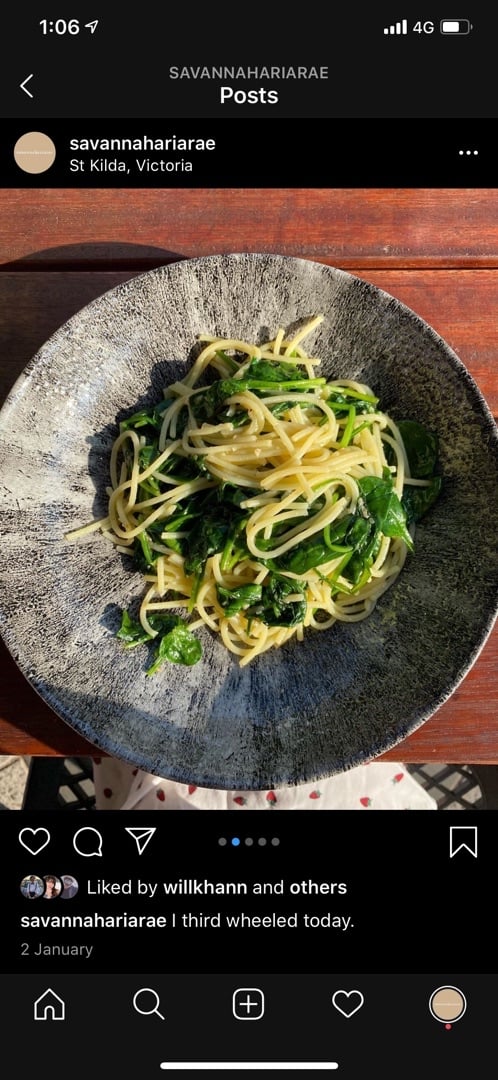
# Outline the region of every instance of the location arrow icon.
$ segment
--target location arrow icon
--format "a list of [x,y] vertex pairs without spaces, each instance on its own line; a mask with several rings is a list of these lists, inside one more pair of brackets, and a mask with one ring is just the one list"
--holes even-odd
[[20,87],[31,99],[35,96],[27,89],[26,85],[33,77],[33,73],[29,74],[20,85]]
[[146,828],[134,827],[125,827],[125,831],[131,835],[135,841],[137,846],[138,854],[141,855],[147,846],[152,837],[156,831],[155,827]]

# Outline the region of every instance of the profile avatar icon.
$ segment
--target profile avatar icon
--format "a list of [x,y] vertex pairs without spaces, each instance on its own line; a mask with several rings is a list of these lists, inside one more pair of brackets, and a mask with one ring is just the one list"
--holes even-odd
[[62,891],[60,895],[62,899],[71,899],[78,893],[79,885],[77,880],[71,875],[67,874],[62,876]]
[[45,885],[44,898],[50,900],[59,897],[62,891],[62,882],[60,878],[54,875],[45,875],[44,878]]
[[35,899],[43,895],[45,890],[45,884],[43,879],[33,874],[23,878],[20,884],[20,890],[23,896],[28,899]]

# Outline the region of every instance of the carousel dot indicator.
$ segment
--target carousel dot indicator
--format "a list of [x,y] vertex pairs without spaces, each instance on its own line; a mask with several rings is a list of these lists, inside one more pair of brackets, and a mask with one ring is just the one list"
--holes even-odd
[[218,840],[218,844],[223,847],[227,845],[227,839],[224,837],[220,837]]
[[240,838],[236,837],[233,837],[231,841],[232,846],[237,847],[240,845]]

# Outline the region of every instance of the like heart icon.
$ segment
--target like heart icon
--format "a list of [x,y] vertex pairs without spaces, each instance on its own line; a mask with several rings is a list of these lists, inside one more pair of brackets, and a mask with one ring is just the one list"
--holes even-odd
[[332,995],[332,1004],[344,1017],[349,1018],[355,1014],[364,1004],[364,996],[360,991],[356,990],[349,991],[339,990]]
[[18,838],[21,845],[29,851],[32,855],[36,855],[42,851],[49,843],[51,838],[50,834],[48,830],[42,827],[35,829],[25,828],[20,831]]

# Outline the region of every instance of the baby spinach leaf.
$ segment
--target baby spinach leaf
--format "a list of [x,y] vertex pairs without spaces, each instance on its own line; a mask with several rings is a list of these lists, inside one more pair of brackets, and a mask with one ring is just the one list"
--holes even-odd
[[120,422],[120,432],[131,429],[140,431],[142,434],[146,434],[142,429],[149,428],[151,434],[160,432],[163,420],[163,415],[167,408],[172,404],[172,400],[165,399],[154,406],[147,409],[140,410]]
[[236,408],[233,406],[230,407],[219,411],[217,415],[217,421],[220,423],[230,423],[235,430],[248,424],[250,420],[249,412],[241,408]]
[[437,499],[440,493],[442,485],[442,479],[440,475],[432,477],[427,487],[422,487],[407,485],[405,486],[401,502],[406,514],[407,523],[416,522],[427,512]]
[[292,364],[270,362],[254,359],[241,378],[218,379],[201,391],[194,393],[190,399],[190,407],[196,420],[201,423],[219,419],[227,399],[248,389],[264,396],[265,392],[275,393],[277,389],[291,390],[296,389],[312,389],[325,384],[325,378],[308,379],[307,374]]
[[360,586],[364,581],[368,580],[369,574],[373,561],[372,557],[366,557],[361,554],[354,552],[342,573],[342,576],[356,587]]
[[303,573],[334,558],[334,552],[324,539],[322,533],[312,537],[293,548],[278,559],[278,565],[283,569],[299,574]]
[[142,626],[140,622],[132,618],[127,610],[122,610],[121,623],[120,627],[115,636],[121,640],[126,648],[132,648],[151,640],[150,636]]
[[[143,556],[143,561],[147,567],[153,567],[157,560],[159,553],[151,548],[147,530],[138,535],[137,540],[141,548]],[[135,559],[137,560],[138,551],[135,547]]]
[[[325,542],[331,547],[342,541],[346,542],[346,536],[355,519],[355,515],[347,513],[344,517],[330,525],[325,526],[323,534]],[[349,547],[349,540],[347,542]]]
[[363,505],[359,500],[358,508],[348,529],[345,536],[345,543],[353,548],[357,554],[361,554],[369,543],[376,530],[376,523],[374,518],[367,510],[365,513]]
[[[274,404],[268,405],[269,410],[277,419],[285,415],[291,408],[295,406],[296,402],[294,401],[289,401],[287,402],[279,402]],[[306,405],[306,402],[301,402],[299,403]],[[326,421],[327,417],[324,417],[324,421]]]
[[[132,617],[127,610],[123,610],[120,627],[115,636],[124,642],[125,647],[130,647],[143,643],[154,640],[142,626],[140,622]],[[178,625],[183,624],[183,619],[171,612],[167,610],[149,613],[148,620],[153,630],[162,635],[168,632]]]
[[228,522],[223,514],[215,511],[201,519],[198,526],[189,539],[188,554],[185,560],[185,571],[187,575],[197,574],[203,567],[208,557],[223,550],[228,530]]
[[285,361],[273,362],[254,358],[246,370],[243,376],[244,380],[254,380],[262,382],[269,382],[308,381],[308,377],[307,373],[294,364]]
[[144,470],[149,467],[158,456],[159,454],[157,441],[142,446],[140,447],[138,457],[140,468]]
[[[249,613],[256,617],[269,626],[292,626],[297,625],[303,621],[306,611],[306,601],[304,595],[304,585],[299,581],[286,578],[272,572],[267,581],[263,586],[261,602],[249,607]],[[297,594],[302,594],[303,600],[288,601],[288,596]]]
[[363,495],[369,514],[374,518],[377,529],[386,536],[402,538],[409,550],[414,551],[412,539],[407,528],[405,511],[393,487],[392,479],[385,477],[366,476],[358,481],[358,485]]
[[240,503],[258,494],[257,489],[252,489],[245,487],[239,487],[228,482],[222,482],[216,490],[216,496],[218,501],[233,506],[240,506]]
[[217,592],[220,603],[228,617],[249,606],[262,599],[262,586],[255,584],[247,584],[228,590],[217,584]]
[[138,430],[147,426],[154,428],[157,426],[154,417],[154,409],[149,410],[141,410],[124,420],[120,422],[120,432],[128,430]]
[[329,393],[327,400],[327,404],[331,407],[336,414],[338,418],[348,415],[350,407],[354,405],[357,414],[370,413],[376,412],[379,399],[375,396],[363,395],[360,391],[356,391],[351,388],[338,388],[327,386]]
[[248,554],[245,529],[248,519],[248,515],[235,520],[229,529],[226,541],[224,545],[220,562],[221,571],[230,572],[236,564],[242,561]]
[[202,654],[202,647],[200,642],[191,632],[183,621],[179,620],[178,624],[172,629],[161,637],[155,653],[155,659],[153,663],[147,670],[146,675],[155,674],[165,661],[190,666],[198,662]]
[[221,379],[216,381],[201,391],[193,394],[190,399],[190,408],[196,420],[200,423],[212,421],[227,399],[235,393],[240,393],[245,387],[243,379]]
[[382,533],[374,526],[369,535],[365,537],[361,545],[361,549],[358,549],[352,553],[350,557],[346,556],[342,564],[343,568],[340,572],[345,579],[351,582],[354,587],[351,591],[355,592],[364,584],[369,580],[371,568],[380,548],[382,537]]
[[438,440],[436,435],[415,420],[401,420],[397,425],[404,444],[412,477],[419,479],[429,478],[433,473],[437,462],[438,452]]

